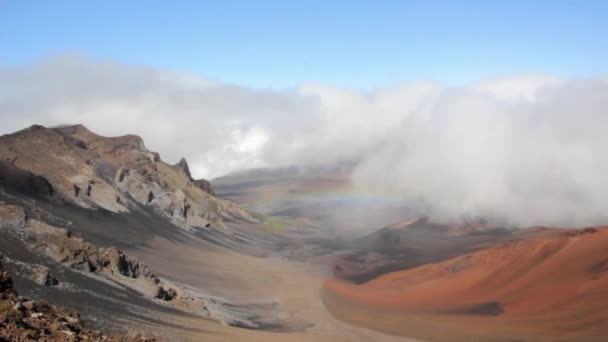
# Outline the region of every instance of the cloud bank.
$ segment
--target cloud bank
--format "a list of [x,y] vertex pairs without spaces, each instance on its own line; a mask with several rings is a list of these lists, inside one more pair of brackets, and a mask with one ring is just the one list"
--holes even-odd
[[412,82],[389,88],[366,92],[310,84],[282,91],[256,90],[205,79],[192,75],[77,56],[64,56],[31,65],[0,66],[0,133],[8,133],[36,123],[47,125],[82,123],[103,135],[138,134],[144,138],[149,148],[160,152],[164,160],[173,161],[186,156],[196,177],[215,177],[229,172],[253,167],[322,164],[344,161],[358,161],[352,177],[355,186],[371,191],[389,192],[438,219],[449,220],[465,217],[482,217],[508,224],[525,225],[580,225],[608,223],[608,205],[608,82],[606,78],[568,79],[543,75],[518,76],[453,87],[430,82]]

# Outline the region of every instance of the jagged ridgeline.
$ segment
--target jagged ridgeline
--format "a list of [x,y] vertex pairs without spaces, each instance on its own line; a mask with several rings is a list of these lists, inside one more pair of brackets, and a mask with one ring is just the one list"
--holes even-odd
[[158,153],[149,151],[140,137],[133,135],[118,137],[103,137],[93,133],[81,125],[47,128],[36,125],[16,133],[0,137],[0,166],[2,173],[0,184],[29,194],[47,197],[56,201],[65,201],[83,208],[101,208],[114,213],[129,212],[137,208],[134,203],[147,206],[172,223],[184,228],[216,226],[223,227],[223,219],[258,222],[253,216],[234,203],[216,198],[211,184],[203,179],[193,179],[185,158],[174,166],[163,162]]

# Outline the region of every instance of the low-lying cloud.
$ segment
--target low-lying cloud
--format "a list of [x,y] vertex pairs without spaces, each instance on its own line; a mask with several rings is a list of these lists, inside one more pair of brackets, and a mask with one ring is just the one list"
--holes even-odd
[[196,177],[213,177],[241,169],[265,166],[323,164],[344,161],[359,161],[352,178],[355,186],[372,191],[391,192],[436,218],[448,220],[464,217],[482,217],[509,224],[526,225],[581,225],[607,223],[608,191],[608,82],[605,78],[569,79],[547,76],[519,76],[454,87],[428,82],[412,82],[389,88],[366,92],[310,84],[282,91],[257,90],[204,79],[197,76],[76,56],[64,56],[35,64],[0,67],[0,133],[8,133],[36,123],[47,125],[82,123],[104,136],[134,133],[142,136],[150,149],[159,151],[164,159],[174,162],[186,156]]

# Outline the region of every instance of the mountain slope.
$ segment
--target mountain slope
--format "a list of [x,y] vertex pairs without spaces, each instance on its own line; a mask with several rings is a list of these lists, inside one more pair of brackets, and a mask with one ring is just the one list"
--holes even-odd
[[[443,261],[385,274],[364,284],[357,285],[338,280],[326,281],[328,294],[359,304],[361,310],[385,310],[386,317],[373,322],[367,321],[365,325],[388,331],[440,340],[496,340],[497,336],[516,338],[525,338],[531,336],[577,340],[608,337],[608,299],[605,290],[608,285],[608,228],[590,228],[578,230],[536,229],[518,231],[520,238],[472,253],[468,253]],[[436,328],[423,324],[414,329],[404,322],[413,317],[432,319]],[[354,314],[338,313],[353,320]],[[411,327],[411,331],[404,331],[405,327]]]
[[[91,326],[110,332],[124,333],[133,326],[164,330],[171,339],[177,331],[164,322],[206,320],[252,329],[287,331],[304,328],[306,324],[293,321],[283,310],[282,304],[271,298],[259,298],[260,288],[243,288],[238,295],[223,290],[241,285],[231,285],[237,277],[238,265],[228,269],[211,264],[209,268],[194,270],[198,277],[189,277],[185,272],[194,272],[181,264],[194,262],[193,255],[216,263],[222,254],[246,260],[246,255],[268,255],[274,253],[276,244],[299,232],[296,225],[277,232],[268,229],[267,218],[243,208],[231,201],[217,198],[208,181],[192,179],[185,159],[174,166],[163,162],[158,155],[146,149],[141,138],[132,135],[112,138],[98,136],[79,125],[54,128],[35,126],[0,138],[0,253],[23,293],[34,298],[43,298],[54,304],[78,310]],[[211,278],[216,269],[223,269],[223,281]]]
[[235,218],[256,222],[256,220],[232,202],[220,200],[213,196],[213,191],[206,180],[192,180],[185,159],[176,165],[170,165],[162,161],[157,153],[147,150],[141,138],[131,135],[120,137],[104,137],[94,134],[81,125],[54,128],[47,128],[40,126],[34,126],[18,132],[0,137],[0,158],[5,164],[43,177],[52,185],[53,198],[85,208],[100,208],[116,213],[137,210],[134,203],[151,207],[159,214],[175,224],[185,228],[198,227],[222,226],[223,218]]
[[155,338],[147,338],[139,334],[133,334],[129,336],[107,336],[98,331],[94,331],[86,329],[79,318],[78,314],[50,306],[46,301],[35,301],[19,296],[13,285],[12,278],[4,269],[0,259],[0,340],[13,341],[45,340],[58,341],[74,341],[78,340],[93,341],[134,342],[155,341]]

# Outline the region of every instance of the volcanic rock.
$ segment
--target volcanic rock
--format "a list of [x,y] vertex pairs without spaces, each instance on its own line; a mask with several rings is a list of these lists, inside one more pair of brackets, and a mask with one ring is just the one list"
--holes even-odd
[[2,263],[0,261],[0,341],[31,341],[35,340],[52,341],[134,341],[156,341],[156,338],[147,338],[141,335],[131,336],[107,336],[98,331],[86,329],[80,320],[78,314],[49,305],[46,301],[34,301],[19,296],[13,287],[12,280],[8,272],[4,271]]
[[40,265],[36,265],[31,267],[31,278],[36,282],[41,285],[48,286],[55,286],[59,285],[59,281],[50,273],[48,268],[44,266]]
[[187,161],[183,158],[177,165],[170,165],[162,161],[157,153],[149,151],[140,137],[133,135],[117,137],[105,137],[98,135],[79,125],[50,128],[36,125],[21,131],[0,137],[0,185],[10,189],[16,188],[20,193],[30,192],[40,196],[54,197],[88,209],[100,208],[117,213],[137,210],[137,205],[133,201],[141,205],[148,206],[170,222],[183,228],[202,227],[209,225],[224,227],[223,219],[233,219],[257,222],[247,211],[234,203],[216,198],[214,190],[208,180],[193,180]]
[[177,295],[177,292],[172,288],[165,290],[162,286],[158,286],[156,295],[153,297],[166,301],[170,301],[174,299]]

